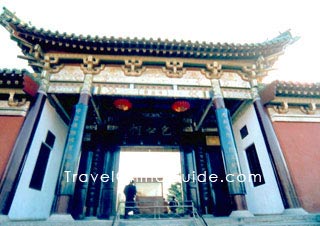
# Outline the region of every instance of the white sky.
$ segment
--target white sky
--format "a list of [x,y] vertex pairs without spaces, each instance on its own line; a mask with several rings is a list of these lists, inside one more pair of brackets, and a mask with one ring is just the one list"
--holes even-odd
[[134,178],[138,178],[142,182],[146,180],[145,178],[163,178],[163,188],[164,198],[167,195],[170,185],[178,181],[180,181],[181,175],[180,152],[177,148],[177,152],[169,152],[164,150],[164,152],[149,152],[145,151],[141,152],[129,152],[131,151],[120,152],[120,159],[118,179],[118,193],[120,199],[124,199],[123,191],[125,186]]
[[[298,1],[270,0],[266,1],[248,0],[243,1],[211,0],[183,1],[175,0],[147,1],[137,0],[133,1],[127,0],[108,1],[98,0],[83,1],[67,0],[44,1],[36,0],[0,0],[1,12],[3,5],[16,14],[22,21],[31,22],[34,26],[48,30],[80,34],[86,34],[103,36],[153,38],[199,41],[216,42],[233,42],[237,43],[250,42],[261,42],[276,36],[281,32],[291,29],[293,35],[300,36],[300,40],[293,45],[288,47],[285,55],[281,57],[276,65],[277,69],[270,79],[291,80],[309,82],[320,81],[320,72],[315,67],[319,64],[320,42],[320,13],[319,0]],[[16,44],[9,38],[9,34],[4,28],[0,26],[0,68],[27,68],[27,63],[15,57],[21,54]]]

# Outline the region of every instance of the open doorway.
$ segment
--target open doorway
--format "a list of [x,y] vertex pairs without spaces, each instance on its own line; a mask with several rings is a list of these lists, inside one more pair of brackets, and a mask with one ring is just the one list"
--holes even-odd
[[[124,187],[132,180],[134,179],[137,190],[137,197],[136,199],[140,208],[140,213],[148,214],[153,212],[152,208],[148,208],[147,206],[152,206],[157,205],[161,206],[168,202],[174,195],[178,202],[182,202],[181,173],[181,168],[180,149],[177,147],[155,147],[127,146],[121,148],[118,175],[118,185],[117,194],[118,202],[121,203],[125,202]],[[163,210],[164,214],[166,211],[164,208]]]

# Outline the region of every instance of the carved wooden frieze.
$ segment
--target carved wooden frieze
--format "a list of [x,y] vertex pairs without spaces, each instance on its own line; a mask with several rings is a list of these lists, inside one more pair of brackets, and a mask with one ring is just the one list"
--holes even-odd
[[262,56],[261,56],[257,59],[256,64],[256,73],[258,78],[262,78],[267,76],[268,75],[268,71],[272,70],[272,66],[273,66],[278,57],[273,58],[269,59],[266,59]]
[[183,68],[183,62],[177,61],[166,61],[166,66],[162,68],[163,72],[170,78],[182,78],[182,77],[186,72],[186,68]]
[[273,106],[274,110],[275,111],[280,114],[284,114],[288,112],[289,110],[288,102],[286,101],[284,101],[280,104],[282,105],[277,105]]
[[222,95],[224,98],[228,98],[243,99],[252,99],[252,97],[251,90],[247,90],[243,89],[241,90],[237,89],[225,88],[221,88]]
[[210,97],[210,93],[212,89],[211,87],[202,87],[184,86],[179,86],[177,87],[178,91],[182,92],[190,97],[195,98],[202,98],[200,97],[208,98]]
[[[311,106],[307,106],[309,105],[303,106],[293,106],[289,105],[285,112],[279,112],[277,108],[276,108],[272,105],[271,105],[267,107],[267,109],[272,121],[296,122],[320,122],[320,109],[315,106],[316,108],[307,110],[307,112],[305,108],[314,108]],[[310,110],[313,112],[311,114]]]
[[84,80],[84,74],[80,68],[79,66],[65,66],[64,68],[57,73],[53,74],[51,74],[49,80],[53,82],[57,81],[58,82],[83,82]]
[[142,74],[146,69],[146,67],[141,65],[144,63],[141,60],[137,59],[131,59],[129,60],[125,60],[125,62],[124,66],[121,67],[125,75],[130,76],[141,76]]
[[316,103],[314,102],[311,103],[306,106],[300,106],[300,110],[304,113],[307,114],[311,114],[309,115],[314,114],[315,114],[317,109]]
[[1,100],[0,103],[0,115],[17,116],[25,116],[30,106],[30,102],[29,101],[25,101],[24,104],[20,105],[13,105],[8,102],[10,101]]
[[56,56],[51,56],[51,57],[47,55],[44,58],[44,69],[53,74],[56,73],[58,73],[64,66],[64,64],[60,64],[59,62],[59,58]]
[[[179,96],[195,98],[208,98],[209,94],[208,94],[212,89],[211,79],[209,79],[197,69],[190,70],[186,70],[182,78],[176,77],[168,77],[165,73],[162,68],[150,67],[145,68],[141,76],[127,76],[121,66],[115,65],[110,65],[100,71],[100,73],[92,76],[93,95],[118,95],[140,95],[163,96]],[[62,70],[55,74],[50,75],[50,85],[49,92],[55,92],[59,93],[64,92],[71,93],[73,89],[78,94],[79,86],[83,86],[85,75],[79,66],[71,66],[65,66]],[[242,80],[236,73],[228,72],[222,72],[219,81],[221,88],[230,88],[225,93],[225,97],[236,98],[249,98],[250,87],[250,83]]]
[[237,72],[241,78],[241,79],[245,81],[249,81],[253,78],[256,78],[256,66],[257,65],[253,64],[250,66],[243,66],[242,69],[237,71]]
[[105,66],[104,64],[100,64],[100,59],[94,56],[90,55],[83,58],[83,64],[80,65],[80,67],[84,74],[90,74],[94,75],[98,74],[103,70]]
[[139,94],[142,95],[159,96],[168,96],[168,91],[173,90],[173,86],[155,85],[150,85],[144,84],[142,85],[135,85],[134,88],[137,89]]
[[255,63],[250,65],[244,66],[242,66],[242,69],[237,71],[237,72],[244,81],[249,81],[253,79],[255,79],[261,82],[263,78],[267,76],[269,71],[273,70],[272,66],[274,63],[274,59],[270,58],[271,59],[266,59],[262,56],[260,56]]
[[82,83],[51,83],[47,92],[50,93],[80,93],[82,87]]
[[9,94],[8,105],[13,107],[17,107],[22,106],[26,104],[26,98],[24,98],[21,100],[20,101],[15,99],[14,97],[15,93],[13,92],[9,92]]
[[320,100],[316,98],[291,97],[276,97],[275,99],[268,103],[267,108],[272,120],[277,121],[297,121],[316,122],[320,122]]
[[222,65],[215,61],[214,62],[206,64],[206,69],[201,69],[201,73],[205,75],[207,79],[219,79],[222,75],[223,74],[222,69]]
[[184,74],[183,78],[170,78],[165,75],[161,68],[147,68],[142,75],[138,77],[126,76],[121,67],[117,66],[111,66],[107,67],[97,75],[93,76],[93,83],[128,83],[151,84],[160,84],[164,85],[167,84],[174,85],[172,84],[179,85],[191,85],[206,86],[210,86],[210,80],[205,78],[206,77],[196,70],[189,70]]
[[120,84],[97,84],[93,85],[93,94],[100,95],[114,95],[120,92],[118,91],[120,90],[125,90],[130,88],[130,85],[128,84],[122,84],[118,83]]
[[[272,106],[275,112],[279,114],[285,114],[289,112],[290,108],[298,108],[304,114],[311,115],[316,114],[317,110],[319,110],[319,106],[318,108],[316,102],[312,102],[308,104],[305,104],[297,105],[294,103],[290,103],[291,104],[289,107],[289,103],[287,101],[284,101],[279,104],[273,105]],[[319,102],[318,103],[319,105]]]
[[244,88],[250,88],[250,83],[247,81],[242,80],[240,76],[236,73],[230,72],[224,72],[219,80],[220,84],[221,87],[225,87]]
[[135,85],[129,84],[95,84],[93,88],[93,95],[126,95],[143,96],[166,97],[197,98],[210,99],[210,87],[199,87],[185,86],[179,87],[174,88],[174,86],[164,86],[156,85],[148,84],[150,85],[144,84]]
[[275,99],[270,102],[269,101],[269,106],[272,106],[277,108],[277,106],[281,106],[287,108],[291,108],[294,106],[298,106],[301,111],[307,114],[312,114],[312,111],[319,110],[320,100],[316,98],[312,98],[294,97],[276,97]]

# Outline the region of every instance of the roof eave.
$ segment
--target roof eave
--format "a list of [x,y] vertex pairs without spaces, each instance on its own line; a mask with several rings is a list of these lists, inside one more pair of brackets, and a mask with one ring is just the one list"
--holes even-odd
[[[293,43],[298,40],[298,37],[292,37],[290,31],[283,32],[279,36],[261,43],[242,44],[226,43],[223,44],[219,43],[214,44],[210,43],[188,42],[182,41],[178,42],[175,40],[171,41],[158,39],[130,39],[98,37],[85,36],[81,35],[77,36],[64,33],[46,31],[32,27],[23,22],[7,9],[0,15],[1,19],[0,23],[11,33],[14,40],[29,48],[33,45],[39,44],[40,40],[46,41],[42,46],[44,51],[52,51],[63,50],[67,52],[85,52],[97,54],[113,54],[117,55],[121,54],[145,55],[165,57],[181,57],[190,58],[213,59],[228,59],[232,60],[243,59],[257,59],[261,56],[266,57],[282,52],[288,45]],[[55,45],[59,42],[59,46]]]

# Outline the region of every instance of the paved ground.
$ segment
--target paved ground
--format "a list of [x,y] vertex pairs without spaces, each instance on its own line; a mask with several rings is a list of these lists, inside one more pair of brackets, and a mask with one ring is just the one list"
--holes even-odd
[[[204,216],[204,218],[208,226],[213,226],[217,225],[222,226],[282,226],[316,226],[320,226],[320,214],[307,214],[305,215],[274,215],[266,216],[244,217],[220,217]],[[64,226],[62,225],[71,226],[112,226],[112,220],[98,220],[94,219],[78,221],[75,221],[68,217],[56,215],[45,221],[10,221],[7,216],[0,215],[0,225],[3,226]],[[202,222],[200,220],[197,225],[193,218],[183,219],[143,219],[137,219],[121,220],[117,222],[117,226],[194,226],[205,226],[205,224],[199,224]]]

